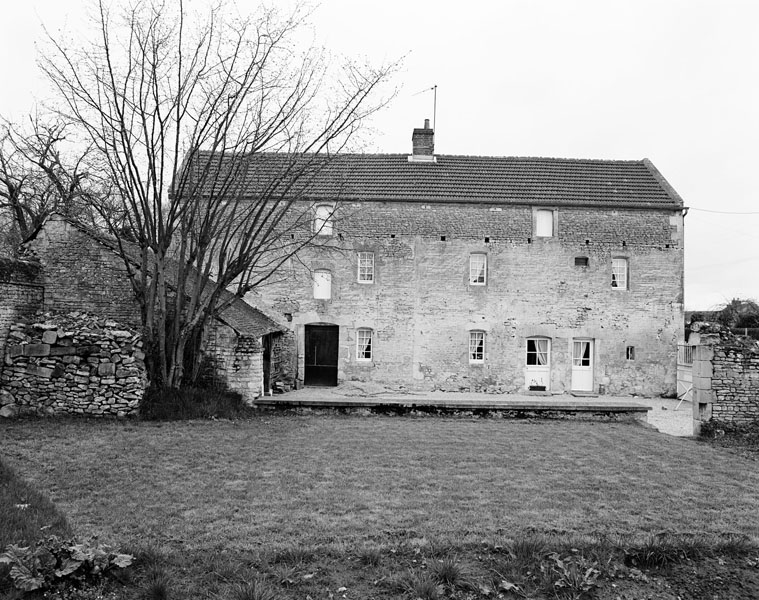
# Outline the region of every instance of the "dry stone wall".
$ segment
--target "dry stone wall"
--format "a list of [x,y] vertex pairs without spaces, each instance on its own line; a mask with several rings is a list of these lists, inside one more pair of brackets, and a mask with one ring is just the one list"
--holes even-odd
[[759,420],[759,345],[754,339],[738,337],[716,324],[702,323],[691,324],[691,331],[699,334],[699,345],[694,349],[693,376],[694,418],[697,430],[700,424],[710,420],[740,424]]
[[114,321],[78,312],[64,314],[38,313],[33,323],[18,323],[11,325],[0,378],[0,416],[74,414],[96,416],[128,416],[136,413],[147,385],[147,378],[140,334]]

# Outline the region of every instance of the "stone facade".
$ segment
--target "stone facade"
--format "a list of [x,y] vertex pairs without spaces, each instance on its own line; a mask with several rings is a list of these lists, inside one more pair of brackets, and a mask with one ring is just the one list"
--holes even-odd
[[[535,230],[535,207],[487,203],[460,203],[364,202],[339,205],[333,233],[290,264],[285,283],[266,286],[258,298],[292,318],[292,328],[298,340],[298,378],[303,383],[306,327],[313,324],[339,325],[338,380],[360,380],[423,389],[511,392],[526,390],[535,377],[525,364],[529,337],[550,341],[549,392],[565,392],[573,389],[573,342],[580,340],[592,342],[591,374],[592,390],[613,394],[668,395],[675,394],[677,342],[683,338],[683,215],[679,210],[570,207],[553,207],[554,236],[538,237]],[[485,284],[470,285],[470,255],[483,254],[488,264]],[[330,299],[314,299],[312,272],[327,271],[331,277]],[[373,252],[374,270],[372,283],[358,282],[358,252]],[[624,289],[612,288],[612,259],[626,258],[629,284]],[[357,330],[372,330],[372,360],[357,359]],[[469,338],[472,331],[484,332],[484,360],[470,361]]]
[[0,383],[0,416],[78,414],[94,416],[127,416],[137,411],[147,383],[141,337],[139,333],[116,322],[77,312],[65,315],[37,314],[37,321],[31,324],[17,323],[10,327]]
[[694,347],[693,370],[693,389],[694,431],[698,433],[701,423],[711,420],[739,424],[759,420],[759,344],[751,339],[738,337],[716,324],[696,323],[691,325],[691,330],[698,335],[698,345]]

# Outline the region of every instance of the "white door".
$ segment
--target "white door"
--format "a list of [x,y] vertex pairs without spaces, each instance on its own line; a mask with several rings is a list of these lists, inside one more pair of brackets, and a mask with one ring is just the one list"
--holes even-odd
[[551,340],[547,338],[529,338],[527,341],[526,354],[525,377],[525,389],[539,389],[550,390],[550,345]]
[[571,385],[571,389],[575,391],[593,391],[593,340],[573,340],[573,347]]

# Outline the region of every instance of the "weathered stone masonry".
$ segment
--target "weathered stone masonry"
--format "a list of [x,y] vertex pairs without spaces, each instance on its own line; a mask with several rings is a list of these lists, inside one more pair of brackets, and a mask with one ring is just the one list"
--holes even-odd
[[[41,308],[44,297],[43,287],[35,283],[35,279],[38,273],[40,265],[34,262],[8,259],[0,257],[0,357],[4,356],[6,341],[11,325],[32,315]],[[3,366],[0,362],[0,374]]]
[[[525,348],[527,337],[544,336],[551,340],[551,390],[569,391],[571,384],[572,341],[579,338],[595,340],[595,386],[613,394],[674,394],[676,383],[676,344],[682,337],[682,217],[680,211],[557,207],[555,237],[535,238],[532,207],[487,204],[366,202],[341,205],[335,224],[335,236],[303,256],[309,270],[326,269],[332,276],[332,299],[314,300],[310,271],[292,264],[287,284],[263,289],[260,297],[283,313],[290,313],[301,345],[299,372],[302,378],[304,326],[310,323],[332,323],[340,326],[339,379],[371,380],[431,389],[511,392],[526,389]],[[486,332],[486,356],[483,364],[469,364],[467,341],[471,329]],[[356,330],[367,327],[375,332],[373,361],[356,361]],[[469,286],[469,258],[472,253],[487,254],[487,285]],[[629,260],[629,290],[611,288],[611,260],[619,256]],[[374,283],[357,283],[357,251],[375,252]],[[576,266],[575,257],[587,257],[588,266]],[[634,357],[628,357],[627,348],[634,347]]]
[[138,333],[116,322],[77,312],[65,315],[37,314],[38,320],[31,324],[18,323],[11,326],[0,379],[0,416],[12,416],[29,414],[42,415],[77,414],[96,416],[127,416],[137,411],[147,383],[141,337]]
[[737,337],[717,325],[698,323],[691,326],[691,330],[700,334],[699,344],[694,348],[693,363],[693,402],[695,429],[697,434],[701,423],[711,420],[738,424],[751,422],[759,419],[759,346],[752,340]]

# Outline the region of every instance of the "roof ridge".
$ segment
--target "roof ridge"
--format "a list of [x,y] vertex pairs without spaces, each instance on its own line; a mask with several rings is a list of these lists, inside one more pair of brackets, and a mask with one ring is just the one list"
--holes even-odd
[[[438,158],[511,160],[520,161],[540,161],[576,163],[611,164],[643,164],[647,159],[622,159],[600,158],[570,157],[539,156],[496,155],[474,154],[434,154]],[[322,156],[333,159],[346,158],[368,158],[372,157],[379,158],[400,158],[406,160],[410,153],[356,152],[349,153],[338,153],[331,155],[324,153],[302,153],[309,156]],[[250,156],[269,157],[276,157],[293,156],[300,153],[274,152],[256,152]],[[232,157],[235,153],[216,152],[208,150],[202,150],[197,154],[202,155],[221,154]],[[435,164],[433,161],[419,164]]]

